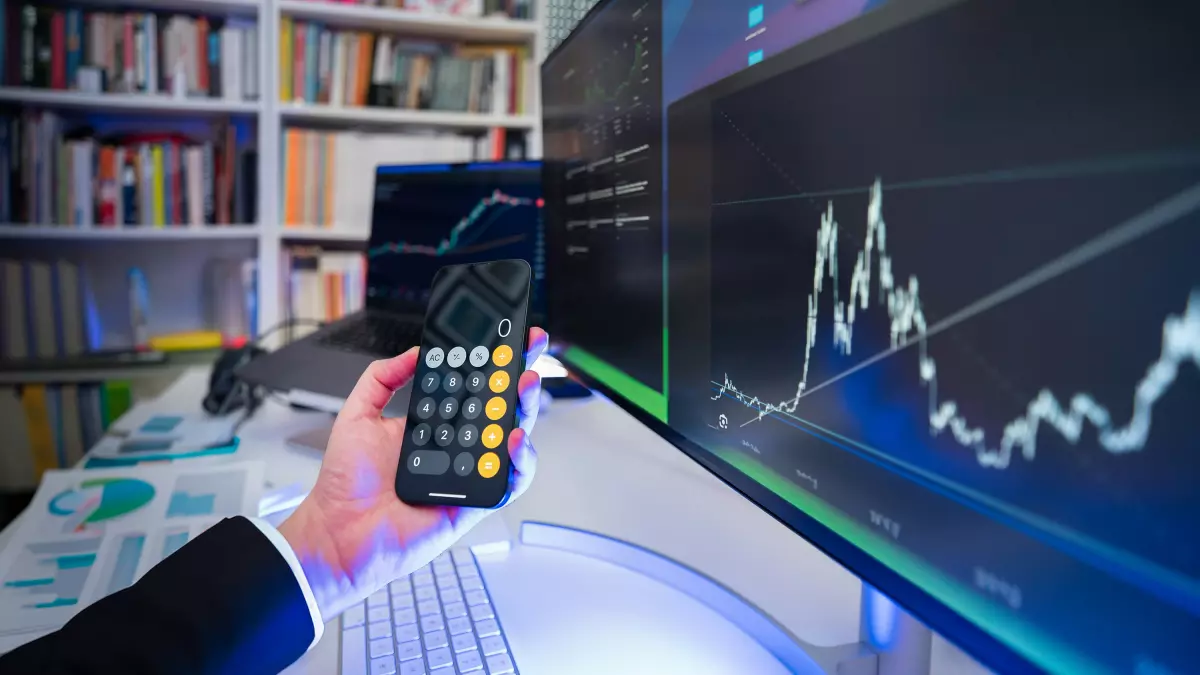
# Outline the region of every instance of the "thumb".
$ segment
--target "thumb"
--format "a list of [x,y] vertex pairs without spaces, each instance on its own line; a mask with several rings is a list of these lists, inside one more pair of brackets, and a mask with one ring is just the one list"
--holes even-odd
[[415,373],[417,358],[417,347],[413,347],[402,354],[390,359],[374,361],[366,369],[343,406],[341,413],[349,418],[379,418],[382,414],[383,409],[391,399],[397,389],[401,388],[411,380]]

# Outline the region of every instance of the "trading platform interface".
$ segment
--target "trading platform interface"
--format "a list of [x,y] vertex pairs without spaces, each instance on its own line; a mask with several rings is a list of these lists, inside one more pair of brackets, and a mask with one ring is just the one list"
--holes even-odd
[[572,36],[546,64],[543,73],[548,234],[547,245],[556,249],[549,275],[564,305],[550,308],[553,332],[572,337],[576,362],[593,373],[614,376],[628,397],[665,417],[664,271],[662,110],[660,33],[661,25],[660,3],[655,0],[616,0],[588,20],[588,29]]
[[[1193,643],[1200,630],[1200,457],[1196,450],[1195,410],[1200,409],[1200,125],[1200,53],[1193,35],[1200,11],[1178,2],[1149,11],[1116,1],[897,2],[675,103],[669,110],[670,425],[718,456],[735,484],[749,491],[747,477],[784,519],[841,558],[853,546],[873,559],[854,566],[866,575],[898,575],[941,605],[925,615],[943,627],[963,617],[1026,662],[1056,672],[1185,673],[1194,669]],[[930,602],[910,596],[897,598],[913,608]],[[1010,663],[979,647],[993,665]]]

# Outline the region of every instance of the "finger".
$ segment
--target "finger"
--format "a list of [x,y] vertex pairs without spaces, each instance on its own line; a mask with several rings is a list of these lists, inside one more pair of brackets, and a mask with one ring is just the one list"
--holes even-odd
[[511,434],[508,441],[508,447],[512,469],[512,476],[510,484],[510,493],[506,503],[515,499],[525,492],[531,484],[536,472],[538,459],[537,454],[530,441],[528,435],[524,430],[518,429]]
[[525,356],[525,367],[528,368],[545,352],[549,344],[549,336],[547,332],[539,327],[530,327],[527,343],[527,348]]
[[519,398],[519,412],[518,416],[519,426],[527,434],[531,433],[539,412],[542,391],[540,375],[533,371],[525,371],[519,378],[517,389]]
[[342,413],[352,418],[370,417],[378,418],[396,391],[410,381],[415,373],[417,358],[417,348],[413,347],[399,356],[389,359],[372,362],[364,372],[343,406]]

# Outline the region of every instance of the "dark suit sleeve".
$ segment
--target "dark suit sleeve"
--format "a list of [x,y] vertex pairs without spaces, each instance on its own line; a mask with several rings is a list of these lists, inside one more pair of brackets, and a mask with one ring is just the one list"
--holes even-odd
[[187,675],[204,673],[273,674],[288,666],[306,651],[315,636],[313,622],[299,583],[282,555],[253,523],[241,517],[223,520],[150,570],[142,579],[129,588],[102,599],[81,611],[63,628],[0,657],[0,674],[64,674],[119,673],[131,675],[166,673]]

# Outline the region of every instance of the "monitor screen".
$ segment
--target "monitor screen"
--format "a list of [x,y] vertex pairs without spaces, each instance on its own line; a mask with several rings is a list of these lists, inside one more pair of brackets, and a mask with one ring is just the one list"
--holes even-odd
[[367,302],[369,307],[408,312],[422,312],[429,300],[430,286],[435,274],[442,266],[513,258],[526,260],[534,271],[532,305],[535,316],[543,313],[544,244],[543,239],[541,169],[540,162],[498,162],[490,163],[422,165],[380,165],[376,171],[371,233],[368,247]]
[[[1200,50],[1193,36],[1200,9],[1184,2],[1143,7],[1115,0],[893,0],[860,9],[773,54],[668,101],[664,129],[662,263],[607,277],[611,294],[634,294],[620,278],[664,274],[660,407],[629,396],[630,363],[648,361],[620,319],[603,332],[559,316],[551,323],[565,361],[733,487],[986,664],[1004,671],[1183,673],[1194,669],[1190,643],[1200,634],[1200,466],[1189,421],[1200,400],[1200,124]],[[560,206],[551,201],[547,212],[550,282],[573,273]],[[550,76],[575,47],[614,32],[595,28],[629,1],[612,0],[585,21],[544,67]],[[547,107],[547,180],[572,159],[549,139],[552,117],[568,106]],[[547,100],[567,96],[546,76]]]

